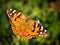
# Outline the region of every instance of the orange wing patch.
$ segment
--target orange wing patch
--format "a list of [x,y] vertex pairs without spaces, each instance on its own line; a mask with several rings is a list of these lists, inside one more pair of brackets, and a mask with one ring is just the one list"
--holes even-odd
[[39,23],[39,20],[36,21],[32,20],[28,15],[28,17],[23,14],[22,13],[12,9],[8,9],[7,12],[9,19],[10,20],[13,33],[24,39],[29,39],[39,36],[45,37],[48,36],[47,30],[44,29],[43,26],[42,27]]

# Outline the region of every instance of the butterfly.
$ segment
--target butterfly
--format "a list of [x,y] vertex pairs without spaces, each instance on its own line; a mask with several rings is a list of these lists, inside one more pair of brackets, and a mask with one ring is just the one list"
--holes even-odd
[[8,17],[10,21],[12,30],[14,34],[18,36],[23,39],[29,39],[40,36],[43,37],[44,37],[48,36],[48,32],[47,31],[44,27],[40,25],[40,23],[39,19],[36,18],[35,22],[34,20],[31,20],[33,19],[29,16],[25,16],[23,13],[16,10],[10,9],[8,9],[7,12]]

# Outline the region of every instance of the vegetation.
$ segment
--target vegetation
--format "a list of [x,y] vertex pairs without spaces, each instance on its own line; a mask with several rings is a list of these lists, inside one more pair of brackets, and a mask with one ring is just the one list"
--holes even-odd
[[[46,1],[46,0],[41,1],[43,0],[0,0],[0,45],[59,45],[60,41],[60,13],[56,12],[53,8],[50,7],[49,9],[48,4]],[[41,23],[41,25],[43,25],[46,29],[47,27],[48,35],[49,33],[48,37],[44,38],[45,37],[38,37],[34,39],[30,40],[23,40],[19,38],[16,38],[18,37],[14,34],[13,33],[11,29],[11,27],[8,16],[7,17],[6,11],[7,9],[11,9],[9,8],[15,9],[19,11],[20,11],[27,16],[31,15],[31,16],[33,20],[37,17],[38,17]]]

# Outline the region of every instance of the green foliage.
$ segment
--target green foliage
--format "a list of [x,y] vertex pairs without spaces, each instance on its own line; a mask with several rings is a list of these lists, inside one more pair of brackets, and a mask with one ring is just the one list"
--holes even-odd
[[[59,42],[60,38],[59,40],[60,36],[60,18],[59,20],[60,16],[59,17],[60,14],[60,13],[59,13],[55,11],[51,8],[48,8],[48,6],[46,0],[40,1],[42,0],[3,0],[5,1],[1,0],[0,3],[0,45],[59,45]],[[8,18],[6,12],[7,9],[11,9],[9,8],[15,9],[19,11],[20,11],[27,16],[31,15],[30,16],[33,18],[31,19],[35,19],[35,17],[38,17],[40,19],[41,25],[42,25],[46,28],[47,28],[49,34],[48,37],[45,38],[39,37],[36,38],[31,40],[23,40],[19,38],[17,38],[17,36],[13,34],[12,29],[11,31],[11,26]]]

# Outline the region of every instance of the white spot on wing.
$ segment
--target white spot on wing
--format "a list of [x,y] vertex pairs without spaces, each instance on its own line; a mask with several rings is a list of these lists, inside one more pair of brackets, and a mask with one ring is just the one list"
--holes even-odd
[[12,11],[12,9],[9,10]]
[[9,14],[12,15],[12,13]]
[[41,32],[43,30],[43,26],[41,26]]
[[38,35],[41,37],[43,37],[43,35]]
[[9,14],[12,15],[12,13]]
[[47,32],[47,30],[43,30],[46,32]]
[[22,14],[20,13],[19,11],[18,15]]
[[39,33],[42,34],[42,32]]
[[44,35],[45,37],[49,35]]
[[15,10],[14,9],[12,13],[15,13],[17,11]]

